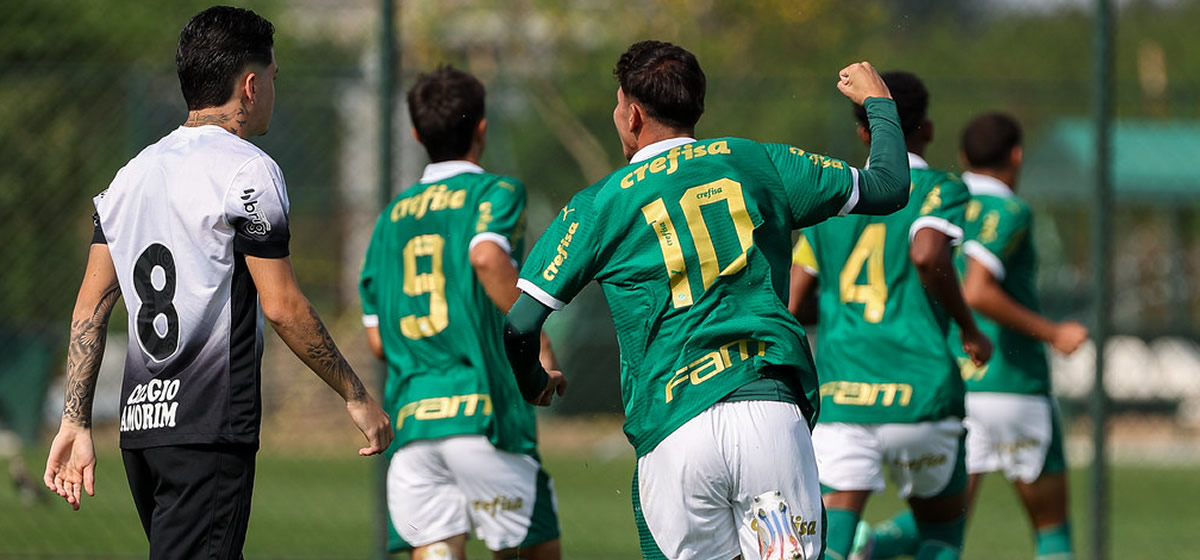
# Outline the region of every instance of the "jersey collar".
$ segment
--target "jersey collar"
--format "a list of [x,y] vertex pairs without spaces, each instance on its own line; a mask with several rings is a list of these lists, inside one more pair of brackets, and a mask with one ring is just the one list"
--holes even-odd
[[638,163],[670,149],[674,147],[696,142],[696,139],[689,137],[675,137],[653,143],[646,146],[637,151],[630,160],[630,163]]
[[927,161],[919,155],[908,151],[907,155],[910,169],[926,169],[930,167]]
[[483,168],[476,164],[468,161],[460,160],[453,160],[428,164],[425,168],[419,183],[431,183],[445,180],[463,173],[484,173]]
[[967,186],[971,195],[984,195],[1005,198],[1012,196],[1013,192],[1009,186],[1000,180],[990,176],[975,173],[967,171],[962,174],[962,180]]
[[[908,152],[907,155],[910,169],[926,169],[931,167],[926,160],[920,156],[912,152]],[[869,169],[869,161],[863,165],[863,169]]]

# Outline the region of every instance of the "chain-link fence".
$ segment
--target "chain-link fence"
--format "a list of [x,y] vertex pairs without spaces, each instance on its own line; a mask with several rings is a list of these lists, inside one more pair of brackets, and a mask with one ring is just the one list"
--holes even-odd
[[[865,161],[849,105],[834,88],[837,69],[857,59],[917,73],[928,84],[936,136],[926,158],[937,167],[958,170],[957,135],[971,115],[997,109],[1011,112],[1025,128],[1027,162],[1019,191],[1034,204],[1043,304],[1052,318],[1092,318],[1093,121],[1092,9],[1085,0],[836,0],[666,1],[417,0],[397,3],[394,186],[407,186],[420,174],[425,154],[409,135],[402,94],[418,73],[447,61],[478,75],[488,87],[489,138],[483,167],[523,179],[530,195],[529,241],[533,242],[570,194],[623,163],[610,118],[617,88],[610,72],[618,54],[633,40],[661,37],[694,50],[708,74],[707,110],[697,134],[786,142],[853,161]],[[130,157],[180,124],[187,115],[174,74],[173,55],[179,29],[205,2],[20,0],[0,12],[0,235],[5,240],[0,278],[0,341],[8,357],[0,368],[0,422],[17,437],[0,437],[13,484],[0,479],[0,557],[137,557],[147,550],[119,465],[115,428],[125,325],[123,309],[114,314],[96,405],[100,493],[75,513],[39,486],[40,472],[61,405],[67,328],[90,237],[91,200]],[[1200,147],[1193,23],[1200,20],[1200,3],[1185,0],[1118,2],[1113,179],[1115,196],[1113,338],[1107,347],[1115,498],[1111,541],[1116,554],[1187,558],[1200,544],[1188,531],[1164,531],[1157,519],[1200,522],[1194,474],[1200,473],[1200,348],[1194,319],[1200,303],[1192,278],[1200,266],[1195,212],[1200,196],[1190,164]],[[278,100],[270,135],[253,140],[279,161],[289,185],[294,263],[302,285],[361,374],[378,384],[378,368],[362,340],[356,284],[363,251],[379,205],[379,2],[305,0],[245,3],[277,24]],[[336,397],[271,336],[263,374],[265,417],[248,557],[363,558],[378,552],[379,462],[352,457],[358,440]],[[627,499],[633,456],[619,431],[618,348],[600,290],[591,288],[547,325],[571,381],[571,391],[543,420],[543,452],[558,483],[566,558],[628,558],[637,554]],[[1053,356],[1054,381],[1071,429],[1067,453],[1081,482],[1091,457],[1086,407],[1092,385],[1093,346],[1070,357]],[[972,521],[965,558],[1028,558],[1024,515],[998,491]],[[1088,497],[1079,484],[1074,494],[1077,539],[1084,551]]]

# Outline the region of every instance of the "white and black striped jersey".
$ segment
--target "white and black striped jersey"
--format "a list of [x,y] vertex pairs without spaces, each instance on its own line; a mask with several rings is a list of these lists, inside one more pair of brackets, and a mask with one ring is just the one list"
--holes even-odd
[[245,256],[280,258],[289,255],[288,200],[282,173],[275,162],[258,147],[218,126],[180,127],[140,153],[118,172],[110,187],[95,198],[95,243],[108,243],[129,317],[129,345],[121,397],[121,447],[130,448],[203,443],[257,443],[261,418],[260,373],[263,328],[257,292],[246,267]]

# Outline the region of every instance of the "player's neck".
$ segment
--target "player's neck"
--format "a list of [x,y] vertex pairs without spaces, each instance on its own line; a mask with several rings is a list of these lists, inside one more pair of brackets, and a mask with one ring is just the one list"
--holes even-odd
[[916,140],[906,140],[906,148],[908,152],[916,155],[924,159],[926,150],[928,146],[927,142]]
[[658,142],[674,138],[694,138],[694,129],[681,129],[667,126],[656,123],[652,124],[648,122],[641,130],[637,136],[637,144],[635,153],[645,147]]
[[1016,188],[1016,177],[1017,173],[1015,169],[994,169],[972,168],[968,170],[975,174],[991,177],[1000,181],[1006,185],[1011,190],[1015,192]]
[[247,126],[249,118],[249,113],[244,103],[237,100],[232,100],[222,106],[189,111],[188,118],[183,126],[190,127],[196,127],[208,125],[220,126],[233,134],[245,139],[251,136]]

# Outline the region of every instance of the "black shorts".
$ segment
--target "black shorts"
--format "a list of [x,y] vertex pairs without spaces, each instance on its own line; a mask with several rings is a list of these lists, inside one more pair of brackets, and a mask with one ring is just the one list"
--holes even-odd
[[151,559],[204,559],[220,560],[241,558],[250,513],[255,465],[256,445],[218,445],[214,444],[159,447],[121,451],[132,495],[149,542]]

